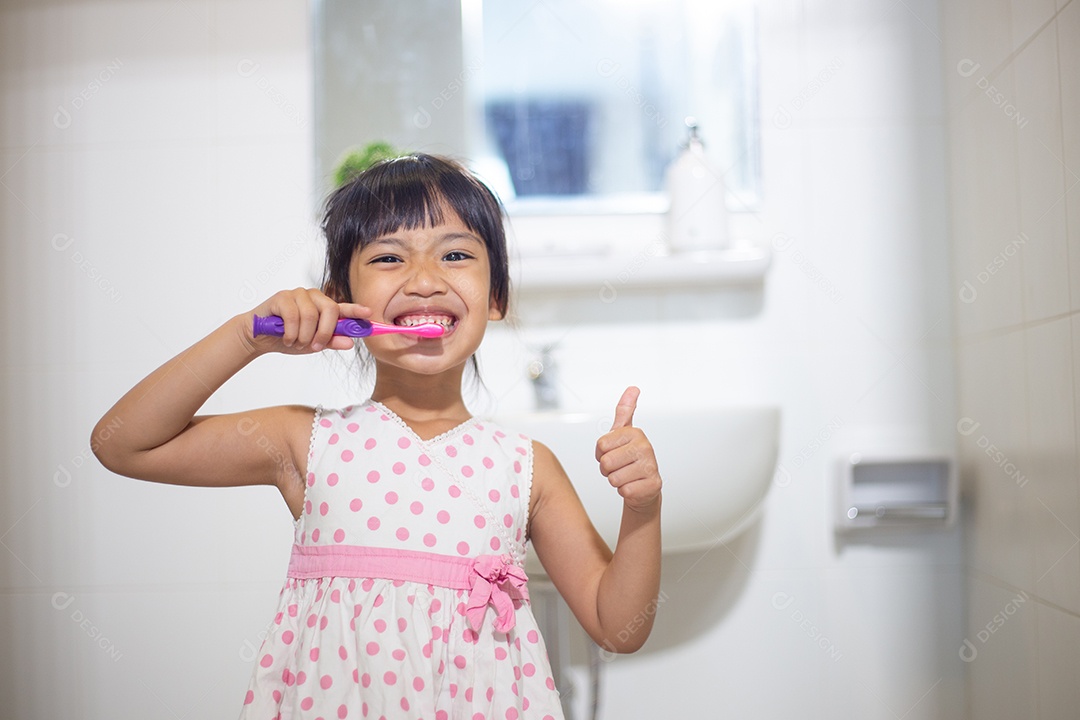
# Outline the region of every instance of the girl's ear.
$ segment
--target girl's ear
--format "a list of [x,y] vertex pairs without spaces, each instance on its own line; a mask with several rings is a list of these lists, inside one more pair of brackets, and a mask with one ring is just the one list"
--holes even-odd
[[493,294],[489,299],[489,320],[494,321],[498,321],[503,320],[505,315],[504,311],[499,308]]

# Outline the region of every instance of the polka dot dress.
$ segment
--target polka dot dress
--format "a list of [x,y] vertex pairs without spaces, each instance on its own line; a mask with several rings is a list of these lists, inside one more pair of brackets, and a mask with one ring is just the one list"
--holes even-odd
[[414,718],[429,720],[563,720],[546,650],[527,599],[524,535],[532,473],[532,450],[529,438],[475,418],[425,442],[386,406],[372,400],[340,410],[317,410],[313,424],[304,509],[296,524],[293,554],[277,611],[260,650],[240,720],[322,720]]

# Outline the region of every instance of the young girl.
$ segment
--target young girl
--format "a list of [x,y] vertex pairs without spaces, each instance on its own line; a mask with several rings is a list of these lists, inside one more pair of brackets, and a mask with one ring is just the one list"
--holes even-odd
[[[632,420],[639,390],[629,387],[617,404],[614,425],[595,445],[599,467],[624,503],[621,531],[614,555],[595,531],[557,458],[541,443],[469,414],[461,394],[463,372],[482,340],[488,321],[505,317],[510,291],[501,206],[489,190],[458,164],[443,158],[416,154],[377,164],[331,195],[324,222],[329,252],[323,288],[282,291],[228,322],[135,385],[100,421],[99,428],[120,418],[108,443],[94,443],[101,462],[113,472],[151,481],[198,486],[277,485],[295,521],[295,544],[276,616],[262,645],[241,718],[404,718],[445,719],[562,718],[559,699],[528,599],[524,562],[528,542],[587,634],[610,651],[631,652],[643,645],[654,615],[645,611],[659,591],[661,483],[651,445]],[[397,333],[364,339],[377,371],[371,399],[342,409],[280,406],[222,415],[195,415],[210,395],[254,358],[269,352],[297,354],[353,349],[353,340],[331,334],[340,316],[398,324],[441,323],[446,333],[435,339]],[[253,315],[283,317],[284,337],[252,336]]]

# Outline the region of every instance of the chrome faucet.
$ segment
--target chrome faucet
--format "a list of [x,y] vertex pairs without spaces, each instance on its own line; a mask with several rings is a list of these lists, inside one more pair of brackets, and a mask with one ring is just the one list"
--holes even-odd
[[537,410],[550,410],[558,407],[557,378],[556,372],[557,366],[555,362],[553,353],[557,344],[548,344],[538,347],[538,354],[529,364],[527,369],[535,392]]

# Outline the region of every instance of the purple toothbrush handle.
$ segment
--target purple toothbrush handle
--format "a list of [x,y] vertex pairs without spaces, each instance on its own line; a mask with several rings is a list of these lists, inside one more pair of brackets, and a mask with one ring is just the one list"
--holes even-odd
[[[366,337],[371,334],[372,328],[369,320],[342,318],[337,321],[334,335],[358,338]],[[280,316],[270,316],[264,317],[254,316],[253,323],[253,336],[266,335],[280,337],[284,335],[283,320]]]

